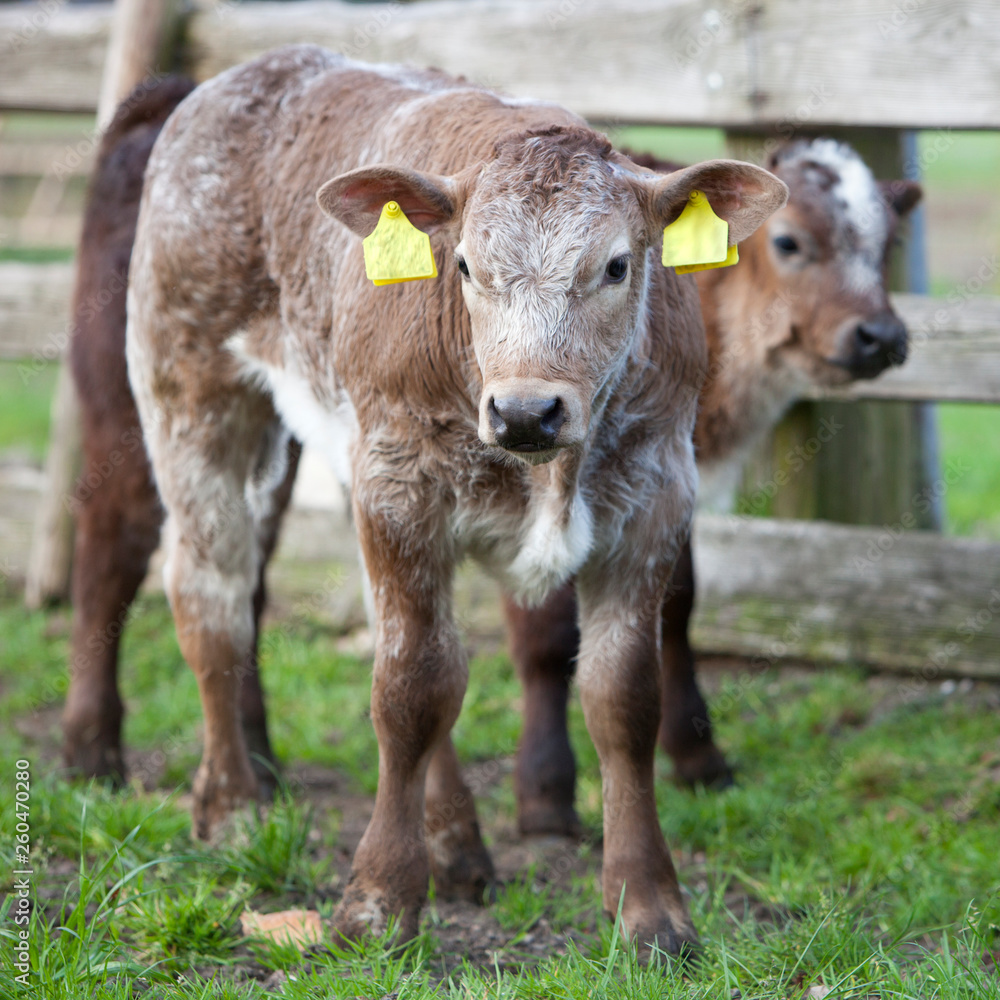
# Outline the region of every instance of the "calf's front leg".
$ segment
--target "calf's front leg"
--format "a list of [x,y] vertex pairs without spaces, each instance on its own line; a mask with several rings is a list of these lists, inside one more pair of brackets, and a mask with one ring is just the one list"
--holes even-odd
[[604,909],[613,917],[624,892],[622,916],[625,929],[644,949],[654,945],[673,955],[697,947],[697,936],[681,894],[670,853],[660,827],[656,809],[653,764],[659,721],[660,688],[657,640],[662,588],[641,592],[623,575],[604,569],[579,576],[576,584],[580,606],[581,644],[577,676],[587,725],[599,755],[602,779],[604,840],[602,891]]
[[427,518],[388,510],[385,502],[373,502],[371,515],[360,500],[355,505],[359,536],[375,604],[376,640],[371,712],[379,748],[379,775],[373,816],[357,849],[345,894],[333,918],[336,931],[349,938],[385,931],[390,917],[398,917],[401,941],[415,936],[428,885],[429,863],[424,833],[425,781],[431,757],[446,739],[460,710],[468,675],[465,656],[451,617],[452,561],[435,546],[434,533],[405,536],[406,526],[427,523]]

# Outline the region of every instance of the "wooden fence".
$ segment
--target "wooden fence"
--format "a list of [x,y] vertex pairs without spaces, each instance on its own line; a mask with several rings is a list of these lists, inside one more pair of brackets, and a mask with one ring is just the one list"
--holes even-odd
[[[848,136],[883,174],[903,168],[902,129],[1000,129],[1000,6],[991,0],[911,3],[900,0],[846,0],[840,4],[799,0],[433,0],[365,5],[322,0],[218,5],[196,8],[186,19],[182,49],[188,70],[201,79],[282,42],[311,41],[338,49],[358,58],[432,64],[518,94],[559,101],[600,124],[648,123],[722,126],[732,131],[735,148],[748,155],[774,137],[829,131]],[[887,508],[871,527],[737,517],[700,517],[696,547],[701,588],[695,635],[701,648],[742,653],[768,661],[787,657],[844,660],[920,673],[925,679],[957,673],[1000,678],[1000,544],[907,530],[906,502]],[[912,331],[912,356],[904,367],[819,400],[853,400],[850,411],[876,413],[886,400],[923,405],[939,400],[1000,403],[1000,300],[964,288],[944,300],[899,293],[895,303]],[[96,107],[111,18],[109,6],[69,7],[42,3],[33,18],[24,8],[0,9],[0,36],[12,40],[0,65],[0,107],[85,111]],[[30,364],[59,351],[66,326],[55,315],[65,301],[71,272],[63,266],[2,265],[0,271],[0,354]],[[925,466],[899,496],[946,487],[949,470],[931,467],[918,441],[916,455]],[[898,445],[891,432],[880,432],[887,455]]]

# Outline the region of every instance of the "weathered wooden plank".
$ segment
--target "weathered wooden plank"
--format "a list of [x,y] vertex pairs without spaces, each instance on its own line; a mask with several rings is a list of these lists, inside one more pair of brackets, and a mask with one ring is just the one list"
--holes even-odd
[[909,327],[911,346],[909,358],[902,367],[890,370],[875,380],[858,382],[843,391],[822,393],[825,398],[852,398],[986,402],[1000,402],[1000,298],[975,294],[974,289],[958,289],[945,299],[903,294],[893,296],[893,304]]
[[1000,543],[979,539],[946,538],[933,533],[903,531],[899,525],[878,529],[814,522],[744,518],[705,515],[696,520],[694,547],[699,594],[694,624],[694,642],[699,649],[748,655],[762,665],[782,658],[860,663],[883,669],[919,673],[927,679],[952,674],[1000,678]]
[[240,4],[197,13],[188,27],[196,71],[203,78],[281,42],[310,40],[367,60],[402,60],[438,66],[516,93],[557,101],[594,120],[783,127],[842,124],[940,128],[1000,127],[1000,7],[990,0],[933,0],[910,7],[895,0],[846,0],[837,4],[792,0],[564,0],[530,3],[519,0],[429,0],[416,4],[354,5],[328,0],[303,0],[297,3]]
[[69,263],[29,264],[6,262],[0,264],[0,359],[44,362],[59,360],[68,343],[68,317],[73,278],[73,265]]
[[[515,93],[558,101],[595,120],[778,127],[847,124],[934,128],[1000,127],[1000,7],[991,0],[932,0],[912,5],[893,0],[847,0],[836,4],[786,0],[586,0],[426,0],[420,3],[353,4],[334,0],[301,0],[295,3],[222,4],[195,13],[188,29],[195,72],[201,79],[282,42],[314,41],[366,60],[400,60],[437,65]],[[0,36],[9,40],[0,65],[0,106],[94,110],[110,20],[109,5],[64,6],[47,0],[35,7],[0,11]]]
[[112,15],[112,5],[108,3],[78,5],[61,3],[57,0],[43,0],[38,4],[0,5],[0,103],[0,107],[37,110],[92,111],[96,109]]
[[[97,146],[91,140],[74,139],[66,142],[46,140],[19,140],[7,141],[0,132],[0,175],[40,176],[46,174],[55,174],[58,169],[60,177],[89,176]],[[78,153],[75,148],[78,143],[81,148]]]

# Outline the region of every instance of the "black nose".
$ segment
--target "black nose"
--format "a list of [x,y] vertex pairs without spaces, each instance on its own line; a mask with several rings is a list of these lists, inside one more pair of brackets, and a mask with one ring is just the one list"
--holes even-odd
[[489,420],[499,445],[508,450],[520,452],[547,451],[554,447],[560,430],[566,418],[565,407],[560,398],[545,399],[514,397],[499,398],[491,397],[488,407]]
[[846,366],[856,378],[873,378],[891,365],[901,365],[907,358],[907,330],[901,320],[892,311],[885,311],[865,320],[855,328],[851,353]]

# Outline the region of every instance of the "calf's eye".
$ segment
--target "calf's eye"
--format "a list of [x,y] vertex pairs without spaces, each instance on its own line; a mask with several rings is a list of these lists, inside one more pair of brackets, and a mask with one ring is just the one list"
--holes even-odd
[[789,256],[799,251],[799,245],[793,237],[786,235],[778,236],[773,239],[773,244],[781,256]]
[[612,259],[608,264],[606,270],[606,278],[609,283],[619,283],[624,280],[628,272],[629,256],[625,254]]
[[470,272],[466,260],[462,257],[457,257],[457,265],[459,270],[463,276],[468,277]]

